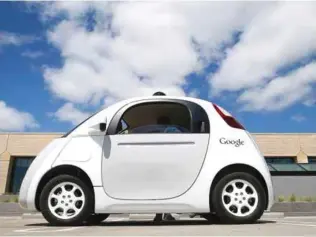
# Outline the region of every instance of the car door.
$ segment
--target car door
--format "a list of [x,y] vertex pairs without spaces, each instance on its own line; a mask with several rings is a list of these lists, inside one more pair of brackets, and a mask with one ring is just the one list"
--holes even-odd
[[[118,199],[132,200],[167,199],[179,196],[186,192],[194,183],[203,164],[206,155],[210,134],[209,121],[206,112],[197,104],[188,101],[180,100],[161,99],[159,100],[146,100],[130,104],[119,110],[110,123],[104,140],[102,166],[102,180],[104,189],[107,194],[113,198]],[[155,123],[157,116],[165,116],[162,114],[167,114],[174,122],[165,127]],[[129,127],[126,129],[122,128],[122,123],[127,122]]]

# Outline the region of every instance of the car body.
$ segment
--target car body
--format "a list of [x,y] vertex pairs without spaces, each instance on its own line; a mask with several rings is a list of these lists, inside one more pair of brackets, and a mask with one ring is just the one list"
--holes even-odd
[[59,225],[76,225],[86,222],[96,223],[115,213],[199,213],[207,219],[212,215],[227,223],[249,223],[258,220],[265,210],[269,210],[273,203],[273,189],[270,173],[266,163],[252,136],[229,113],[219,106],[208,101],[195,98],[158,95],[159,96],[137,97],[121,101],[108,107],[93,115],[62,137],[54,140],[41,151],[28,169],[21,186],[19,194],[20,205],[24,208],[41,211],[48,222]]

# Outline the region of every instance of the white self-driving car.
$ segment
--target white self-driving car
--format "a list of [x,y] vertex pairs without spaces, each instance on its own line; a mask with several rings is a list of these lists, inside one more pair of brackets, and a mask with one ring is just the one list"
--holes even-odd
[[112,105],[93,115],[62,137],[54,140],[38,154],[26,173],[19,192],[19,202],[23,208],[40,211],[48,222],[55,225],[77,225],[102,222],[111,214],[121,213],[196,213],[209,220],[214,217],[225,223],[251,223],[260,218],[265,210],[269,210],[273,203],[273,189],[270,173],[265,160],[252,137],[232,115],[216,104],[197,98],[164,96],[158,93],[153,96],[128,99]]

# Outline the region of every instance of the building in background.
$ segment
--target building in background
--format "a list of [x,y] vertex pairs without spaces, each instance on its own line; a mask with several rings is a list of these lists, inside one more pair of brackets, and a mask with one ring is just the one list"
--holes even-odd
[[[285,134],[271,133],[257,134],[252,134],[265,158],[269,166],[271,172],[275,174],[279,172],[302,172],[306,173],[316,171],[316,134]],[[17,194],[24,176],[31,163],[38,153],[53,139],[64,135],[60,133],[0,133],[0,194]]]

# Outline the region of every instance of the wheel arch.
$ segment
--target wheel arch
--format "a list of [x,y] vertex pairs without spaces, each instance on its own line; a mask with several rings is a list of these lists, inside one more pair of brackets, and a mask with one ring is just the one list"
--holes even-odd
[[210,189],[209,196],[209,200],[210,210],[212,211],[213,209],[211,200],[211,196],[214,189],[216,185],[220,180],[222,178],[226,175],[233,172],[243,172],[248,173],[256,177],[263,187],[265,192],[265,198],[266,204],[265,209],[267,209],[268,205],[268,198],[269,200],[268,194],[268,190],[267,185],[263,177],[258,170],[251,166],[246,164],[231,164],[221,169],[216,175],[212,182]]
[[93,198],[95,196],[92,182],[87,173],[80,168],[76,166],[72,165],[60,165],[51,169],[43,175],[37,187],[35,198],[35,206],[38,211],[40,211],[40,207],[39,203],[40,195],[46,183],[51,179],[59,175],[66,174],[74,176],[79,178],[85,182],[91,190],[93,194]]

